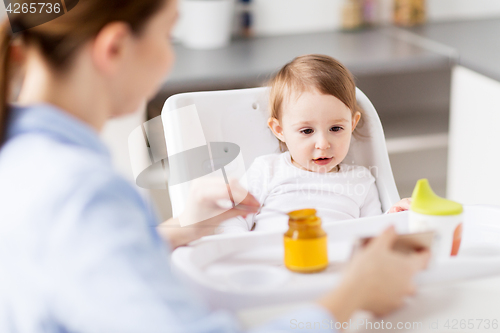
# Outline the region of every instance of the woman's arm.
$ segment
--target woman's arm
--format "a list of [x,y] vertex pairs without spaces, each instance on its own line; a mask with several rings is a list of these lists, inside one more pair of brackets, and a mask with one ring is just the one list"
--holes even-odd
[[157,230],[162,239],[170,245],[172,249],[174,249],[180,246],[185,245],[192,241],[196,239],[195,234],[191,228],[183,228],[181,227],[177,218],[172,218],[158,225]]
[[[240,203],[247,206],[255,207],[255,213],[259,207],[259,202],[245,189],[241,186],[237,180],[231,180],[229,186],[223,185],[221,186],[219,182],[213,182],[210,180],[204,180],[193,183],[187,205],[185,210],[182,214],[182,218],[186,221],[200,221],[193,224],[181,227],[178,218],[172,218],[160,224],[157,228],[158,232],[163,239],[170,244],[173,249],[180,246],[186,245],[190,242],[205,236],[213,234],[215,229],[224,221],[237,216],[241,216],[245,217],[252,212],[247,209],[238,210],[238,206],[229,210],[223,209],[216,204],[217,200],[223,199],[227,199],[228,187],[230,187],[233,198],[245,197]],[[203,216],[213,216],[204,220]]]

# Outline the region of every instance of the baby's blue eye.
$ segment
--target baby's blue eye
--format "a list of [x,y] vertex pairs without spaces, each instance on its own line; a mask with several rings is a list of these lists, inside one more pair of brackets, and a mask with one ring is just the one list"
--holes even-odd
[[334,132],[337,132],[343,129],[343,128],[339,126],[335,126],[330,129],[330,130]]
[[313,133],[313,130],[311,129],[306,129],[299,131],[304,134],[309,134]]

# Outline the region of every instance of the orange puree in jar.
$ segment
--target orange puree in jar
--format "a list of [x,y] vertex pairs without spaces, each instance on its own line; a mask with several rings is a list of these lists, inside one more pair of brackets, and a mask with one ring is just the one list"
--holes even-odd
[[319,272],[325,269],[328,265],[327,242],[327,235],[321,226],[321,219],[317,217],[315,209],[304,209],[289,212],[289,229],[284,235],[284,246],[285,250],[284,261],[286,267],[291,271],[303,273],[310,273]]

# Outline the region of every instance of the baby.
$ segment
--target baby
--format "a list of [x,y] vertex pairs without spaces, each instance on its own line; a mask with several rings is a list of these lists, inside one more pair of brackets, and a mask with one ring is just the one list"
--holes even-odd
[[[268,126],[279,141],[281,154],[273,154],[257,157],[246,174],[246,186],[262,205],[260,213],[222,224],[225,233],[252,229],[255,223],[255,230],[286,230],[288,217],[275,211],[287,212],[304,208],[315,208],[324,222],[344,220],[383,214],[374,177],[368,169],[362,166],[355,166],[342,163],[348,152],[352,136],[362,117],[362,111],[357,105],[355,93],[355,83],[349,71],[335,59],[324,55],[307,55],[296,58],[284,66],[270,82],[270,116]],[[390,212],[405,210],[409,208],[409,199],[403,199],[391,208]]]

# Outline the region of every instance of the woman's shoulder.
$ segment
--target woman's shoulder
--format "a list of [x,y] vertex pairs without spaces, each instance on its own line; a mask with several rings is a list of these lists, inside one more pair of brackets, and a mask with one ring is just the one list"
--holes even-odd
[[[86,149],[73,146],[60,142],[55,142],[49,137],[35,134],[21,136],[11,141],[2,149],[0,161],[0,181],[3,185],[0,189],[0,196],[9,207],[3,211],[1,215],[11,216],[21,227],[30,228],[35,221],[38,226],[55,231],[62,222],[70,229],[85,228],[92,223],[88,221],[99,221],[105,227],[106,221],[126,219],[153,221],[148,205],[131,183],[114,170],[109,159]],[[17,215],[18,207],[30,207],[25,214]]]
[[141,206],[143,202],[142,198],[134,187],[131,181],[126,179],[124,175],[115,170],[109,158],[101,155],[95,154],[84,149],[70,149],[66,150],[67,162],[61,163],[60,168],[71,169],[64,171],[64,178],[68,185],[65,190],[71,193],[74,191],[79,191],[79,196],[78,200],[85,201],[100,200],[105,199],[109,201],[116,201],[133,206],[137,204]]
[[135,191],[130,183],[114,170],[109,156],[97,153],[84,147],[80,147],[56,140],[48,136],[32,133],[15,138],[4,147],[3,157],[0,169],[3,175],[10,174],[12,178],[22,179],[31,184],[36,188],[43,189],[46,194],[43,200],[52,201],[59,201],[78,200],[82,202],[103,194],[121,196],[126,195],[135,197]]

